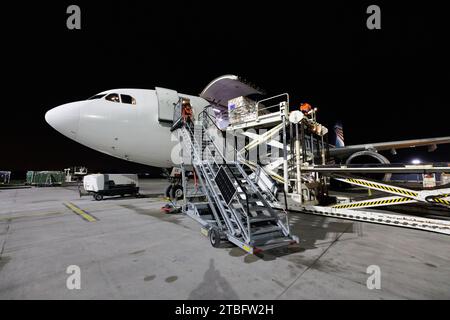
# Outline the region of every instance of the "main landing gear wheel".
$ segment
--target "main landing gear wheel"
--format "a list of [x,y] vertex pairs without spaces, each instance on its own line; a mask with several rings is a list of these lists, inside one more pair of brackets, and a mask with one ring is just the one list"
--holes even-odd
[[209,239],[213,247],[217,248],[220,246],[221,240],[219,230],[216,228],[212,228],[209,232]]

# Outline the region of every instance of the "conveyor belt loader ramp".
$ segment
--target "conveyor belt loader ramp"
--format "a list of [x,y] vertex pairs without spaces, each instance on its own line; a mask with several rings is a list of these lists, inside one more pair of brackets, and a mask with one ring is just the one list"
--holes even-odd
[[414,190],[389,184],[385,182],[381,182],[354,177],[348,177],[335,174],[331,174],[331,176],[340,181],[354,185],[384,192],[393,195],[393,196],[381,198],[371,199],[349,203],[350,204],[337,204],[332,207],[337,208],[347,208],[351,209],[356,208],[381,206],[402,204],[419,202],[439,205],[450,209],[450,188],[445,188],[429,190]]
[[[209,129],[218,130],[214,121],[207,112],[203,111],[199,116],[199,120],[195,126],[191,123],[184,123],[174,128],[178,133],[185,159],[187,151],[191,154],[192,168],[199,182],[200,189],[207,201],[191,201],[194,197],[185,184],[185,194],[186,204],[183,211],[203,225],[203,232],[208,235],[213,246],[218,246],[221,239],[226,239],[248,252],[253,253],[297,243],[298,238],[290,234],[287,213],[283,210],[274,210],[270,204],[277,200],[272,193],[262,189],[250,176],[257,177],[253,170],[242,165],[237,161],[227,161],[222,152],[217,146]],[[182,165],[183,172],[190,166],[185,161]],[[266,174],[260,170],[258,174]],[[199,195],[197,190],[195,196]]]

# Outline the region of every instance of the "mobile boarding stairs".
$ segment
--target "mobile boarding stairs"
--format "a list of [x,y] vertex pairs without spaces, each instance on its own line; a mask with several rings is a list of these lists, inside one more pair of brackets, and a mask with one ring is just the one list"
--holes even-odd
[[[227,240],[249,253],[254,253],[298,243],[298,238],[290,234],[288,217],[285,210],[276,210],[272,208],[273,204],[279,202],[269,189],[261,187],[254,179],[264,173],[267,179],[272,179],[259,167],[258,175],[249,167],[241,165],[238,161],[228,161],[214,140],[213,131],[220,132],[215,122],[205,110],[199,115],[197,125],[189,121],[185,123],[179,119],[180,113],[175,111],[172,131],[176,131],[182,148],[182,176],[184,195],[182,211],[202,225],[202,233],[209,238],[212,245],[217,248],[223,240]],[[188,179],[189,172],[193,173],[194,179]],[[190,180],[194,180],[194,186]]]

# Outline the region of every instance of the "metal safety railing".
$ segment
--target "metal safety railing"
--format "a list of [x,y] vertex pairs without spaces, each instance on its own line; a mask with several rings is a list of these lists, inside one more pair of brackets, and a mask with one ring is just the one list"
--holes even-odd
[[231,174],[244,194],[245,195],[247,218],[247,225],[250,225],[249,217],[248,214],[250,210],[249,203],[249,196],[246,190],[242,184],[236,176],[222,153],[214,142],[211,136],[207,133],[208,127],[209,129],[208,123],[213,124],[217,130],[221,131],[219,127],[217,126],[215,122],[208,113],[206,109],[199,114],[198,119],[201,123],[203,128],[203,132],[207,134],[212,146],[214,146],[214,149],[220,154],[223,163]]
[[[258,112],[262,110],[268,110],[279,106],[281,102],[286,102],[289,107],[289,94],[287,93],[283,93],[281,94],[280,94],[273,96],[257,101],[256,106],[256,108]],[[278,102],[274,104],[267,106],[264,104],[262,103],[265,102],[273,100],[276,100],[277,98],[278,100]],[[286,99],[284,100],[279,99],[279,98],[283,97],[286,97]],[[264,107],[262,108],[260,108],[261,103]]]
[[[237,156],[237,162],[245,165],[249,167],[255,174],[256,178],[258,174],[258,171],[264,174],[267,179],[273,180],[263,167],[256,163],[251,163],[244,158],[240,152],[239,153],[235,147],[233,150]],[[249,201],[248,203],[249,196],[245,189],[240,182],[238,178],[234,175],[227,162],[225,158],[217,146],[213,141],[212,143],[216,150],[220,153],[224,163],[229,169],[234,179],[238,184],[240,188],[244,191],[246,202],[247,216],[248,218],[249,206]],[[215,128],[221,132],[220,128],[215,124],[215,122],[206,110],[199,114],[198,119],[202,124],[205,131],[209,128],[208,123],[211,123]],[[281,225],[285,232],[289,233],[289,221],[288,216],[286,211],[287,205],[287,196],[285,191],[283,188],[283,193],[285,201],[285,209],[282,209],[284,221]],[[260,180],[268,191],[269,192],[264,193],[270,198],[270,203],[278,203],[278,200],[274,194],[270,191],[270,187],[264,182],[264,179],[260,179]],[[251,185],[254,190],[258,188],[253,182],[247,174],[242,168],[238,167],[238,168],[241,173]],[[280,97],[286,95],[288,102],[289,98],[288,94],[283,94],[264,100],[269,100],[273,98]],[[271,206],[267,201],[264,205]]]
[[[250,223],[249,218],[249,205],[248,201],[249,197],[247,192],[233,172],[222,153],[214,142],[211,136],[206,132],[207,128],[206,122],[202,122],[202,144],[203,142],[203,134],[207,134],[209,143],[200,155],[195,151],[194,162],[203,170],[204,165],[208,166],[208,170],[216,176],[218,173],[220,166],[216,160],[216,156],[212,154],[212,151],[219,154],[224,166],[228,167],[227,177],[229,172],[237,183],[244,194],[246,199],[246,211],[239,200],[239,197],[236,192],[233,196],[241,206],[242,212],[244,212],[247,220],[247,228],[242,224],[241,217],[236,215],[235,210],[230,210],[234,217],[234,223],[236,223],[241,231],[247,230],[248,231],[241,234],[248,243],[251,239],[251,235],[249,227]],[[189,134],[194,149],[201,151],[204,148],[199,148],[199,143],[195,138],[192,129],[186,125],[186,129]],[[228,218],[227,214],[223,214],[224,220],[228,221],[227,225],[233,231],[232,221]],[[223,212],[227,212],[220,200],[215,202],[221,207]],[[218,170],[215,170],[211,164],[212,161]],[[211,190],[215,193],[214,186],[210,185]],[[208,172],[203,172],[206,176]],[[213,150],[209,149],[212,145]],[[207,180],[209,184],[212,182]],[[217,199],[217,194],[214,195]],[[206,151],[206,159],[205,157],[205,153]]]

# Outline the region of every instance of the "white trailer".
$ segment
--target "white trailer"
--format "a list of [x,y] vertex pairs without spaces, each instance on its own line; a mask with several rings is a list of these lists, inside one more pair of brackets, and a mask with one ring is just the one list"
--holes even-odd
[[90,175],[86,175],[83,180],[83,186],[86,191],[90,194],[92,194],[95,200],[99,201],[103,199],[103,196],[113,196],[118,195],[123,196],[127,195],[139,196],[139,187],[138,176],[135,174],[92,174]]

